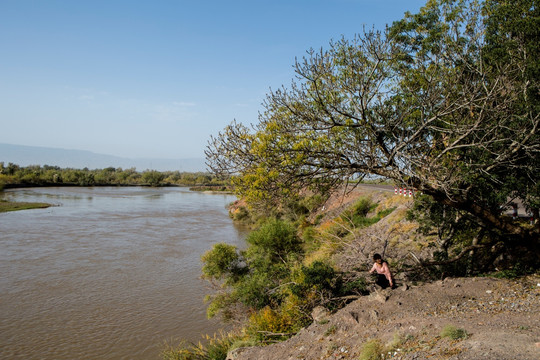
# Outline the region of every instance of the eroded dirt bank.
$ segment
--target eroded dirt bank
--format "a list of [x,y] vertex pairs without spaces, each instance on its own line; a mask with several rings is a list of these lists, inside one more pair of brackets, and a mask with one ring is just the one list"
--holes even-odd
[[[485,278],[448,278],[442,281],[417,286],[405,285],[393,290],[381,290],[360,298],[334,314],[318,314],[312,325],[304,329],[287,341],[263,347],[243,348],[232,351],[228,358],[232,360],[341,359],[359,359],[366,343],[376,343],[383,347],[381,359],[451,359],[474,360],[484,359],[511,360],[540,360],[540,276],[530,276],[516,280]],[[441,336],[442,330],[450,325],[466,331],[466,336],[456,340]]]

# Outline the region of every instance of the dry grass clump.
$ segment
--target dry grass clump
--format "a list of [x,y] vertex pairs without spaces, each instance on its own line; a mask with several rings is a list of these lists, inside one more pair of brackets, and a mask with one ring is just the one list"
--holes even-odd
[[463,329],[455,327],[456,326],[450,325],[446,325],[443,329],[439,335],[443,338],[448,338],[452,340],[459,340],[468,338],[469,335],[467,331]]
[[367,342],[363,345],[358,359],[361,360],[379,360],[383,359],[384,351],[384,346],[379,339],[374,339]]

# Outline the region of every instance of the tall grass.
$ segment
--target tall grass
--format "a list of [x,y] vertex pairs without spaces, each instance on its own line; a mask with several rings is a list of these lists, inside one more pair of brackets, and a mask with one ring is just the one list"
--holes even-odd
[[196,344],[183,342],[176,346],[172,346],[167,343],[161,353],[161,358],[164,360],[226,360],[227,354],[232,345],[236,339],[236,336],[228,333],[222,333],[218,334],[214,334],[213,338],[208,335],[204,338],[204,342],[200,342]]

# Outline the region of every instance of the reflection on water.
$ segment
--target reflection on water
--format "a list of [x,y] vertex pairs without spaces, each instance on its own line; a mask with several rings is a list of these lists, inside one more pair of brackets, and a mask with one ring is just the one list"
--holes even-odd
[[181,188],[95,188],[39,188],[5,191],[0,197],[11,200],[48,202],[59,206],[49,208],[5,213],[0,214],[0,359],[156,359],[164,341],[174,344],[181,339],[198,342],[202,333],[213,333],[220,327],[217,323],[206,320],[203,298],[209,291],[207,284],[200,279],[200,256],[215,243],[223,241],[240,246],[246,233],[233,225],[227,214],[226,205],[235,199],[231,196],[197,193]]

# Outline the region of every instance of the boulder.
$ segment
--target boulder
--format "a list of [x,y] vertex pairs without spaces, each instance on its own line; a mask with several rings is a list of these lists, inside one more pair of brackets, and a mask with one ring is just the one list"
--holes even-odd
[[328,320],[328,318],[330,314],[328,310],[322,306],[316,306],[313,310],[311,314],[311,316],[315,322],[320,322],[326,320]]

